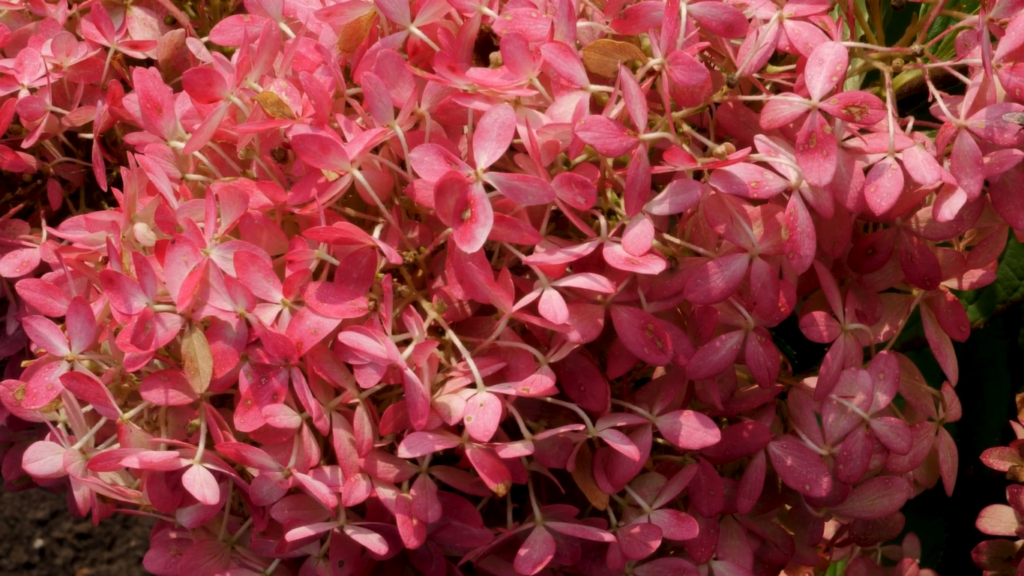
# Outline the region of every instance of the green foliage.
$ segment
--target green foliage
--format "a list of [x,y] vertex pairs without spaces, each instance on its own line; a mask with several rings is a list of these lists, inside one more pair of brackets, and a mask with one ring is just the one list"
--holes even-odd
[[[955,39],[958,33],[954,32],[949,34],[941,40],[932,48],[931,52],[941,59],[947,59],[955,55]],[[925,41],[930,41],[946,30],[958,23],[957,19],[950,16],[938,16],[928,31]],[[980,8],[980,0],[960,0],[950,3],[945,9],[968,14],[973,14],[978,12]],[[932,6],[928,4],[921,4],[919,18],[926,18]]]
[[895,44],[903,35],[912,22],[914,11],[912,6],[906,6],[900,10],[892,10],[892,2],[883,2],[882,7],[883,21],[886,44],[891,46]]
[[845,568],[848,563],[848,559],[844,559],[838,562],[832,562],[829,567],[825,573],[825,576],[841,576],[845,574]]

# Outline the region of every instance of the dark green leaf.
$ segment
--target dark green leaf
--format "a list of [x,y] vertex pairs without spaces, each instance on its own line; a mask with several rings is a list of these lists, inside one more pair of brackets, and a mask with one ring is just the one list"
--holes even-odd
[[905,6],[900,10],[893,10],[891,1],[882,1],[885,39],[887,45],[894,45],[903,35],[910,24],[914,14],[913,8]]
[[[944,37],[938,44],[932,47],[931,52],[941,59],[947,59],[955,55],[955,39],[958,32],[953,32]],[[958,23],[957,19],[950,16],[938,16],[926,34],[926,41],[930,41]],[[980,7],[980,0],[960,0],[949,4],[946,9],[973,15],[978,12]],[[930,4],[921,4],[919,18],[927,18],[929,12],[934,6]]]

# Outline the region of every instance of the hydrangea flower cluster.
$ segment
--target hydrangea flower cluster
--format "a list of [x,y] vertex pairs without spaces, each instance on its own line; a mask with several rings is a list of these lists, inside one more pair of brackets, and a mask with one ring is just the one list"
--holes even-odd
[[[1024,445],[1024,412],[1015,421],[1009,422],[1016,438],[1009,446],[991,448],[983,452],[980,460],[990,469],[1005,473],[1008,480],[1017,482],[1006,489],[1007,504],[989,505],[980,512],[976,522],[977,530],[987,535],[1005,537],[995,540],[982,541],[971,551],[974,562],[988,576],[1016,575],[1024,557],[1020,549],[1024,543],[1020,538],[1024,533],[1024,522],[1020,519],[1024,509]],[[1024,395],[1017,395],[1017,405],[1024,408]],[[1004,538],[1013,537],[1012,541]]]
[[[805,574],[842,561],[848,575],[919,574],[917,538],[883,547],[904,531],[903,503],[940,482],[949,493],[956,482],[957,449],[944,425],[960,418],[954,342],[969,337],[968,319],[954,292],[991,284],[1010,229],[1024,233],[1024,135],[1017,120],[1024,109],[1024,18],[1021,0],[998,0],[929,38],[944,2],[924,4],[903,38],[886,40],[863,2],[749,0],[299,0],[82,2],[13,0],[0,17],[0,169],[22,202],[0,219],[1,356],[8,360],[0,389],[4,488],[67,486],[70,510],[98,521],[120,510],[156,517],[145,568],[156,575],[365,574],[373,570],[505,574]],[[914,314],[947,380],[938,390],[892,345]],[[812,373],[795,373],[772,332],[794,316],[804,337],[828,349]],[[906,73],[931,102],[928,119],[900,113],[896,76]],[[932,49],[955,35],[954,52],[940,59]]]

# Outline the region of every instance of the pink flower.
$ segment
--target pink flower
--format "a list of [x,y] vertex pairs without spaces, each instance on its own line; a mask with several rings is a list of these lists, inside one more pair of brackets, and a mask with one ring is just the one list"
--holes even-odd
[[[83,3],[8,4],[0,35],[0,166],[11,180],[0,225],[0,454],[7,488],[66,487],[72,509],[99,520],[119,511],[156,517],[144,566],[154,574],[363,574],[414,569],[423,573],[744,574],[812,571],[844,562],[848,573],[920,574],[917,537],[886,547],[904,529],[904,503],[927,488],[956,485],[959,451],[946,425],[960,420],[956,349],[972,328],[959,292],[1005,284],[1007,234],[1024,232],[1020,79],[1021,23],[1013,1],[987,2],[972,15],[922,3],[915,23],[895,36],[869,3],[682,0],[593,3],[564,0],[347,0],[322,4],[277,0],[250,0],[234,11],[145,0],[126,7]],[[1014,487],[1007,503],[982,510],[977,527],[996,537],[1017,538],[1024,508]],[[946,382],[933,388],[902,351],[916,320]],[[1017,571],[1018,544],[996,540],[975,548],[974,561],[993,574]],[[1019,441],[983,453],[985,464],[1016,479],[1024,462]],[[925,91],[932,108],[907,112],[905,93]],[[823,347],[823,359],[806,361],[801,337]]]

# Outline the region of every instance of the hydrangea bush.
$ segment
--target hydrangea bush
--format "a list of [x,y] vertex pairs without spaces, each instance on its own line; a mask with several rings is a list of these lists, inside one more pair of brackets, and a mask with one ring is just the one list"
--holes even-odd
[[[954,342],[969,337],[969,320],[955,292],[991,284],[1010,230],[1023,233],[1024,1],[996,0],[966,12],[933,2],[716,0],[300,0],[83,2],[12,0],[0,15],[0,162],[9,209],[0,221],[1,357],[8,359],[0,392],[0,449],[5,489],[66,486],[70,511],[100,521],[118,511],[157,517],[144,567],[157,575],[419,573],[706,575],[811,574],[839,565],[851,576],[919,574],[920,541],[904,532],[903,503],[940,482],[948,494],[956,483],[957,448],[944,426],[960,418]],[[918,319],[947,382],[935,389],[893,344],[911,319]],[[778,334],[783,323],[827,351],[818,366],[797,372]],[[985,511],[979,524],[998,534],[1017,534],[1024,495],[1011,491],[1011,507]],[[886,37],[885,19],[900,9],[914,12],[900,37]],[[976,554],[994,573],[1014,573],[1016,543],[1004,563]],[[928,99],[914,114],[905,108],[908,93]],[[1024,464],[1018,454],[988,459]]]

